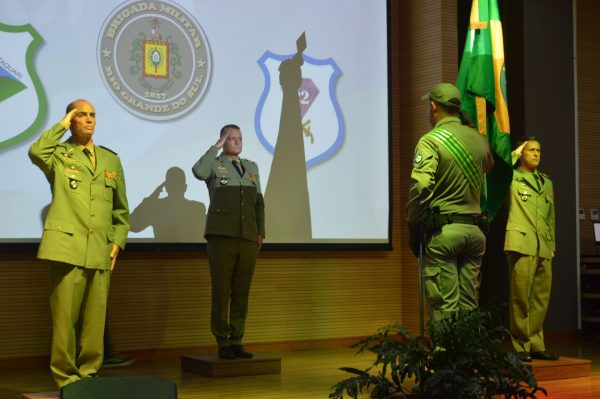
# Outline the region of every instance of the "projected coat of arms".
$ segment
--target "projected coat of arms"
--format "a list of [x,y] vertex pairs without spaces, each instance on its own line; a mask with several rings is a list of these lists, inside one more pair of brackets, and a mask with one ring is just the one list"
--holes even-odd
[[[304,136],[306,163],[307,169],[330,157],[338,151],[343,143],[344,133],[344,126],[342,113],[335,92],[336,83],[341,74],[340,68],[332,58],[324,59],[317,59],[303,54],[302,79],[298,91]],[[279,67],[283,61],[292,58],[294,54],[282,55],[267,51],[259,58],[258,63],[263,73],[265,80],[265,85],[257,106],[254,124],[259,139],[263,145],[269,152],[274,153],[279,127],[282,97],[283,96],[279,80]]]
[[[33,58],[43,39],[31,25],[12,26],[0,23],[0,120],[2,120],[2,128],[0,132],[0,150],[18,144],[35,134],[41,125],[46,115],[47,109],[45,94],[40,80],[35,69]],[[16,110],[24,110],[20,113],[26,118],[15,118]]]
[[132,1],[123,4],[113,10],[104,23],[98,40],[97,55],[99,68],[105,85],[115,100],[128,111],[142,118],[154,120],[167,120],[179,117],[193,109],[205,95],[211,75],[211,58],[209,46],[201,27],[191,14],[174,2],[162,1],[152,1],[146,2]]

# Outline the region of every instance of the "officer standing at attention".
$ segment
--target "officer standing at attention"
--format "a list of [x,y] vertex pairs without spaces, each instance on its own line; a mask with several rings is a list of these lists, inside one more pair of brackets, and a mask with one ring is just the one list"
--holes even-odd
[[[51,186],[52,200],[44,225],[44,230],[37,257],[50,261],[50,304],[53,327],[50,367],[54,379],[59,388],[87,377],[94,377],[103,363],[103,339],[110,275],[120,250],[124,249],[130,223],[123,171],[119,157],[109,149],[94,145],[93,138],[96,122],[96,113],[91,103],[85,100],[76,100],[67,106],[65,117],[50,129],[44,132],[29,150],[29,157],[43,172]],[[72,136],[64,142],[59,141],[69,128]]]
[[508,200],[509,214],[506,229],[504,251],[505,249],[511,282],[509,301],[510,330],[512,343],[519,359],[526,362],[536,359],[547,360],[557,360],[559,356],[546,352],[543,333],[543,326],[549,303],[552,280],[552,261],[555,251],[555,216],[553,186],[552,182],[548,176],[538,171],[541,158],[541,144],[535,137],[523,137],[512,155],[515,167]]
[[418,258],[423,243],[423,278],[432,319],[442,319],[459,310],[470,310],[478,307],[481,262],[485,251],[486,239],[481,229],[487,220],[481,216],[480,196],[484,173],[489,172],[495,163],[486,138],[473,128],[471,121],[460,108],[460,91],[450,83],[440,83],[421,99],[429,99],[429,117],[433,129],[421,137],[415,149],[407,209],[407,218],[409,226],[409,243],[412,251]]
[[[221,359],[251,358],[253,354],[246,351],[241,344],[245,328],[245,321],[247,316],[249,291],[258,253],[261,247],[265,233],[264,201],[260,186],[258,167],[254,162],[239,157],[242,150],[242,133],[238,126],[231,124],[221,128],[219,140],[206,152],[192,168],[195,177],[206,182],[209,193],[210,201],[205,230],[212,287],[211,329],[219,348],[218,354]],[[223,152],[218,155],[220,148]]]

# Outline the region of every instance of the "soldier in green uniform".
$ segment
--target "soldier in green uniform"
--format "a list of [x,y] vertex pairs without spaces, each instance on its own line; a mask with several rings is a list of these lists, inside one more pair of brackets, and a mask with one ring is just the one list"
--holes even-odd
[[[241,344],[244,333],[250,287],[258,252],[265,236],[264,201],[260,185],[258,166],[253,162],[239,157],[242,150],[242,133],[237,125],[226,125],[221,130],[219,140],[197,161],[192,170],[195,177],[206,182],[209,193],[210,201],[205,228],[211,276],[212,292],[211,329],[219,347],[219,357],[223,359],[249,358],[253,355],[246,351]],[[223,152],[218,155],[220,148]]]
[[460,108],[460,93],[456,87],[448,83],[440,83],[421,99],[429,100],[430,122],[434,129],[421,137],[415,149],[407,209],[407,218],[409,226],[409,244],[415,256],[419,256],[423,244],[423,278],[432,319],[441,319],[460,309],[471,310],[478,306],[481,261],[485,251],[486,239],[480,227],[485,222],[481,215],[480,198],[483,175],[493,167],[494,161],[486,138],[473,128],[472,123]]
[[[94,145],[92,137],[96,123],[96,113],[92,104],[85,100],[76,100],[68,105],[65,117],[50,129],[44,132],[28,151],[31,161],[42,170],[51,186],[52,200],[44,225],[44,229],[37,258],[50,261],[50,304],[53,326],[50,366],[53,377],[59,388],[84,378],[96,375],[103,361],[103,339],[106,309],[110,278],[119,251],[124,248],[129,227],[129,214],[122,166],[117,154],[103,147]],[[65,141],[59,142],[69,128],[72,136]]]
[[538,171],[541,157],[541,145],[535,137],[524,137],[513,154],[513,163],[515,167],[508,200],[509,217],[507,222],[504,249],[506,253],[511,282],[509,303],[510,325],[512,343],[520,360],[531,362],[532,358],[546,360],[558,360],[557,355],[546,352],[543,333],[543,326],[549,302],[552,280],[552,260],[555,250],[555,216],[553,186],[552,182],[548,176]]

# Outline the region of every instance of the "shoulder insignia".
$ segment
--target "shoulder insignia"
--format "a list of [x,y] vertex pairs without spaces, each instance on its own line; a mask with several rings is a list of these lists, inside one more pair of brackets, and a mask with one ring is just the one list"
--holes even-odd
[[551,180],[549,176],[550,175],[544,174],[546,173],[540,172],[538,171],[539,174],[545,178]]
[[114,154],[115,155],[119,155],[116,152],[104,146],[100,145],[99,147],[104,149]]
[[241,159],[248,162],[249,162],[256,165],[256,162],[252,160],[245,158]]

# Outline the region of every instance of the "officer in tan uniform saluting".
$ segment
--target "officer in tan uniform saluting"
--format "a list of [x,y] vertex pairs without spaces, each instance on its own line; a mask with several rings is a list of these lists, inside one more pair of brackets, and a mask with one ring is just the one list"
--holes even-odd
[[[65,117],[50,129],[44,132],[28,151],[33,163],[41,169],[51,186],[52,200],[44,225],[44,230],[38,253],[38,258],[48,260],[50,265],[50,303],[53,327],[50,367],[53,377],[59,388],[84,378],[96,375],[103,361],[103,339],[107,299],[111,272],[120,250],[124,249],[129,226],[129,215],[123,171],[119,157],[112,151],[94,144],[93,138],[96,122],[96,113],[92,104],[85,100],[76,100],[68,105]],[[69,128],[72,136],[65,141],[59,142]]]
[[[257,256],[265,234],[264,199],[261,191],[258,167],[254,162],[239,157],[242,150],[242,133],[237,125],[226,125],[221,130],[219,139],[199,160],[192,168],[194,176],[206,182],[209,191],[210,203],[208,211],[205,231],[211,275],[212,293],[211,328],[219,347],[219,357],[225,359],[252,357],[252,353],[246,352],[242,345],[248,306],[248,298]],[[218,155],[220,148],[223,152]]]
[[478,307],[481,260],[485,252],[486,238],[480,227],[486,222],[481,216],[480,195],[484,174],[493,168],[494,161],[486,138],[473,128],[471,122],[460,108],[460,93],[456,87],[448,83],[441,83],[433,88],[423,99],[429,100],[430,120],[433,130],[421,137],[415,149],[407,209],[410,246],[415,256],[419,256],[419,245],[424,244],[423,263],[423,277],[431,315],[435,319],[441,319],[460,309],[470,310]]
[[543,326],[549,303],[552,280],[552,261],[555,251],[555,217],[553,184],[548,176],[538,171],[541,158],[541,144],[535,137],[523,137],[513,155],[514,172],[508,199],[509,216],[507,223],[504,249],[506,253],[511,283],[510,287],[509,306],[511,340],[519,359],[528,362],[532,359],[557,360],[557,355],[546,352],[543,333]]

